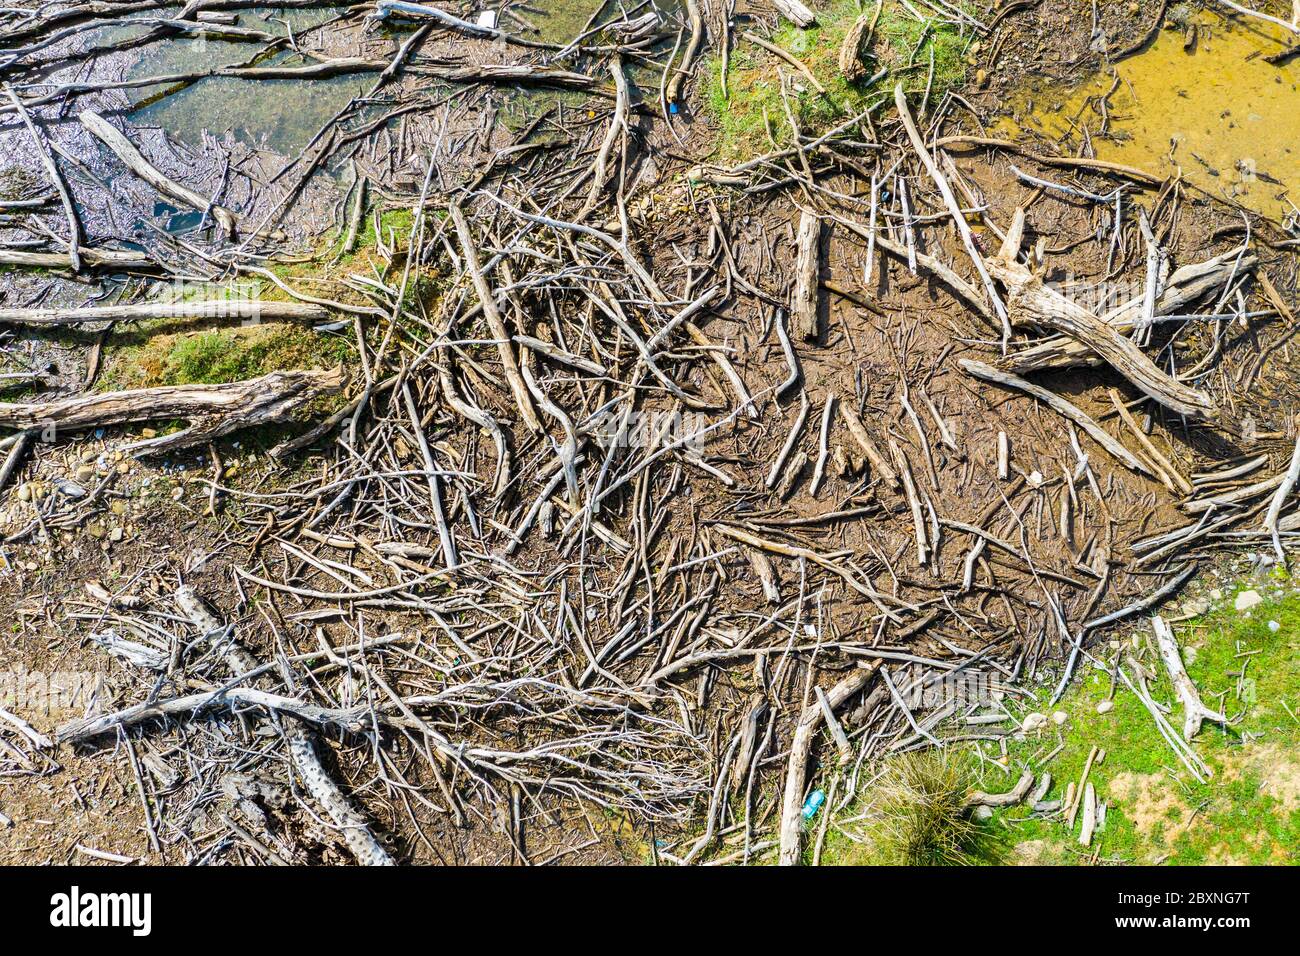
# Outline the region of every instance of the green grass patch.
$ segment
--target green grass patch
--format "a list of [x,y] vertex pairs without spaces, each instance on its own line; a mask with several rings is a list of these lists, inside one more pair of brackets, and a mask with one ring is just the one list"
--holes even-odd
[[318,333],[308,328],[288,324],[269,323],[260,325],[174,333],[142,334],[139,342],[115,349],[97,385],[105,391],[161,385],[214,384],[245,380],[279,370],[328,368],[349,360],[353,353],[351,340],[341,335]]
[[[1071,780],[1077,785],[1092,746],[1105,750],[1105,760],[1094,764],[1088,778],[1108,806],[1104,828],[1085,849],[1060,818],[1038,818],[1022,806],[997,812],[991,823],[1013,862],[1086,863],[1097,853],[1101,862],[1151,864],[1279,863],[1292,859],[1300,837],[1300,595],[1288,587],[1245,617],[1234,610],[1230,593],[1219,609],[1175,627],[1188,671],[1206,703],[1235,719],[1225,728],[1207,721],[1193,744],[1214,775],[1200,783],[1178,761],[1143,705],[1121,682],[1113,691],[1113,710],[1099,715],[1097,705],[1112,696],[1111,675],[1089,666],[1055,708],[1048,708],[1046,691],[1036,705],[1043,712],[1058,709],[1070,715],[1066,727],[1009,743],[1009,773],[986,768],[980,784],[985,790],[1007,790],[1023,767],[1052,772],[1053,784],[1049,799],[1062,799]],[[1122,639],[1156,676],[1148,683],[1155,700],[1170,706],[1169,723],[1181,731],[1183,714],[1156,653],[1150,626],[1128,628]],[[1041,760],[1060,744],[1064,748],[1044,766]],[[1118,653],[1108,647],[1104,660]]]
[[[779,71],[791,76],[800,89],[790,96],[792,111],[805,132],[821,130],[862,111],[892,89],[901,75],[908,90],[924,90],[932,52],[935,66],[931,102],[962,81],[966,70],[965,54],[971,35],[962,36],[954,26],[937,22],[929,29],[896,4],[888,2],[863,55],[868,78],[886,66],[892,73],[877,84],[847,81],[838,69],[839,50],[847,32],[864,10],[856,0],[837,0],[817,11],[817,25],[804,31],[783,20],[771,41],[807,66],[826,89],[826,96],[811,87],[801,73],[769,52],[741,38],[732,52],[724,86],[721,58],[715,55],[707,60],[706,112],[718,128],[718,159],[732,163],[791,143],[791,132],[781,97]],[[875,7],[868,2],[864,11],[871,14]]]

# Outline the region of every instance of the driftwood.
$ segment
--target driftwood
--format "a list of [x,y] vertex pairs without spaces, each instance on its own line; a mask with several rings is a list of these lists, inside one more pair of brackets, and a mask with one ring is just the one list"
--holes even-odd
[[1218,409],[1206,394],[1182,384],[1163,372],[1129,339],[1121,335],[1114,327],[1046,285],[1026,267],[1015,260],[1015,248],[1023,231],[1024,211],[1018,208],[1001,255],[987,260],[988,269],[1008,290],[1008,301],[1015,324],[1032,324],[1065,333],[1091,349],[1142,392],[1180,414],[1195,418],[1213,419]]
[[92,111],[86,110],[79,115],[80,121],[92,134],[102,142],[134,173],[162,193],[199,211],[206,211],[218,222],[228,235],[235,236],[240,221],[234,212],[211,202],[209,198],[168,178],[152,165],[128,139],[102,117]]
[[0,309],[0,322],[25,325],[53,326],[108,321],[137,321],[151,319],[190,319],[215,318],[249,320],[320,322],[329,319],[330,313],[325,307],[309,303],[253,300],[232,298],[196,301],[156,302],[77,308],[32,308]]
[[1025,770],[1015,785],[1009,790],[1002,793],[988,793],[980,791],[975,791],[968,795],[966,802],[967,807],[983,806],[997,808],[1013,806],[1023,801],[1029,792],[1034,780],[1034,773],[1029,770]]
[[773,0],[773,4],[779,13],[800,28],[807,28],[816,24],[816,17],[812,10],[799,0]]
[[802,807],[807,777],[808,763],[816,733],[823,721],[827,710],[834,711],[867,686],[880,665],[878,661],[856,671],[835,684],[825,696],[827,707],[815,700],[806,707],[795,729],[789,753],[780,824],[780,850],[779,863],[784,866],[798,865],[802,849]]
[[1156,477],[1150,467],[1134,455],[1087,414],[1066,400],[1042,387],[978,361],[969,359],[959,359],[959,364],[968,374],[986,381],[1023,391],[1043,402],[1063,416],[1076,423],[1104,448],[1132,470],[1144,475]]
[[[394,861],[371,832],[367,821],[340,790],[320,760],[312,731],[298,719],[283,722],[283,730],[288,739],[291,759],[307,790],[325,810],[360,864],[365,865],[394,865]],[[232,679],[256,670],[256,660],[232,638],[227,635],[219,619],[208,610],[192,587],[184,586],[175,591],[176,604],[194,626],[203,633],[205,642],[222,648]]]
[[1212,710],[1203,703],[1196,687],[1184,668],[1179,648],[1172,630],[1158,614],[1151,619],[1161,657],[1166,667],[1176,696],[1183,705],[1185,713],[1182,738],[1189,741],[1198,733],[1204,720],[1208,719],[1226,725],[1227,719],[1223,713]]
[[34,403],[0,403],[0,426],[21,429],[48,429],[72,431],[95,427],[161,419],[182,418],[190,423],[185,430],[134,444],[132,450],[156,452],[210,440],[241,428],[283,421],[296,409],[326,394],[340,390],[346,379],[341,368],[329,371],[298,371],[276,372],[254,379],[229,384],[164,386],[99,394],[86,394]]
[[803,209],[800,216],[797,238],[797,256],[795,270],[795,283],[792,295],[791,312],[796,332],[805,340],[815,339],[818,333],[819,279],[820,267],[821,221],[815,214]]

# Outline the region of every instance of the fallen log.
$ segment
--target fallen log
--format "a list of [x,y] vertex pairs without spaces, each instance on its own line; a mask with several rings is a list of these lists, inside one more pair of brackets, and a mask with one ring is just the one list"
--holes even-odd
[[816,732],[824,720],[826,710],[834,711],[867,686],[879,667],[880,661],[875,661],[870,665],[856,671],[835,684],[825,696],[827,706],[823,708],[819,701],[812,702],[804,711],[795,729],[788,758],[786,779],[782,803],[779,864],[785,866],[798,865],[802,849],[802,807],[809,759]]
[[806,29],[816,24],[815,14],[800,0],[773,0],[773,4],[779,13],[798,27]]
[[[1016,260],[1014,244],[1007,242],[1000,255],[987,260],[988,269],[1007,289],[1009,306],[1014,324],[1031,324],[1065,333],[1088,347],[1143,393],[1180,414],[1199,419],[1214,419],[1219,410],[1208,395],[1181,383],[1162,371],[1129,339],[1120,334],[1115,328],[1045,284],[1042,279]],[[1008,236],[1019,237],[1023,232],[1024,210],[1018,208]]]
[[190,424],[185,430],[132,444],[128,450],[151,453],[208,441],[242,428],[284,421],[293,411],[318,398],[341,389],[346,380],[342,367],[327,371],[280,371],[250,380],[226,384],[165,386],[98,394],[84,394],[43,402],[21,403],[0,403],[0,427],[67,431],[161,419],[184,419]]
[[184,319],[217,318],[242,320],[319,322],[327,320],[331,314],[325,307],[310,303],[237,299],[239,298],[173,302],[156,302],[75,308],[28,308],[0,309],[0,323],[27,325],[54,326],[106,321],[136,321],[150,319]]
[[[94,249],[82,246],[78,250],[81,266],[97,269],[158,270],[158,264],[145,254],[120,250]],[[77,272],[77,265],[68,253],[32,252],[15,249],[0,248],[0,266],[10,266],[53,269],[70,269]]]
[[1128,467],[1139,474],[1155,478],[1153,471],[1083,411],[1058,395],[1028,381],[978,361],[970,359],[959,359],[959,364],[968,374],[986,381],[1025,392],[1077,424],[1104,448]]
[[[288,739],[291,759],[307,790],[325,810],[360,864],[365,865],[394,865],[394,861],[371,832],[368,822],[338,787],[320,760],[312,732],[307,725],[297,719],[283,722],[283,730]],[[175,592],[175,602],[182,612],[203,635],[205,642],[224,649],[224,655],[232,680],[256,670],[257,663],[253,656],[227,633],[221,622],[203,603],[192,587],[183,586]]]

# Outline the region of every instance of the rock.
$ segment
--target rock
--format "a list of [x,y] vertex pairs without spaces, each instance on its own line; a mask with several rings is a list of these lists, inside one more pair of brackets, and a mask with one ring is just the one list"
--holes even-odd
[[146,439],[151,439],[157,437],[157,431],[153,428],[149,427],[141,428],[141,436]]
[[1235,611],[1242,612],[1248,611],[1263,602],[1263,597],[1255,589],[1249,589],[1239,593],[1236,597],[1234,603]]
[[101,539],[105,536],[106,531],[103,525],[98,522],[92,522],[86,526],[86,531],[92,538]]
[[1223,595],[1221,589],[1216,588],[1209,591],[1209,597],[1214,601],[1218,601],[1222,600]]
[[1096,712],[1103,715],[1113,710],[1114,704],[1112,700],[1107,699],[1098,703],[1096,707]]
[[975,807],[972,813],[972,817],[978,821],[986,821],[992,818],[993,814],[992,808],[984,805],[980,805]]
[[96,471],[93,465],[83,464],[75,469],[74,474],[75,480],[82,483],[87,483],[91,481],[95,478]]
[[1280,623],[1274,620],[1270,620],[1266,623],[1271,633],[1277,633],[1281,627]]
[[1038,730],[1045,726],[1048,722],[1046,715],[1039,713],[1030,713],[1024,719],[1022,726],[1022,730],[1027,733]]
[[1188,646],[1183,651],[1184,664],[1189,665],[1195,663],[1198,655],[1198,650],[1196,647]]
[[1182,606],[1183,613],[1190,616],[1200,616],[1208,611],[1209,605],[1208,601],[1204,598],[1195,598],[1185,602]]
[[108,535],[108,539],[112,542],[116,543],[121,541],[123,537],[123,532],[121,528],[113,528]]
[[1051,715],[1052,722],[1058,726],[1062,726],[1068,721],[1069,717],[1066,712],[1058,710]]

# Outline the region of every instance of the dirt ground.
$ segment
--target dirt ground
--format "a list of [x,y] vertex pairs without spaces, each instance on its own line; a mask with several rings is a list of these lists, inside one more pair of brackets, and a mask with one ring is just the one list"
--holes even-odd
[[[729,385],[707,352],[722,347],[759,401],[756,420],[740,417],[708,438],[707,465],[732,477],[730,486],[684,459],[624,497],[605,520],[633,544],[632,556],[592,549],[590,578],[555,569],[572,558],[573,541],[534,534],[511,559],[522,586],[593,592],[582,639],[604,648],[648,605],[647,622],[705,608],[684,639],[727,653],[774,611],[748,549],[732,547],[720,524],[832,558],[847,556],[903,620],[808,562],[773,560],[783,604],[797,597],[795,624],[772,637],[773,648],[812,632],[810,658],[738,657],[685,674],[654,694],[650,712],[680,717],[708,757],[683,814],[663,822],[528,787],[468,789],[461,820],[449,814],[416,734],[389,733],[382,749],[364,734],[323,734],[324,759],[403,863],[641,862],[680,852],[697,833],[738,721],[764,692],[774,704],[756,790],[741,818],[725,820],[720,857],[776,825],[789,736],[815,685],[827,689],[876,653],[984,663],[1006,684],[1054,681],[1080,624],[1151,593],[1182,564],[1134,565],[1133,542],[1186,524],[1179,494],[1128,469],[1039,402],[963,375],[955,360],[998,356],[997,334],[931,274],[875,249],[833,220],[822,243],[820,333],[798,345],[800,387],[779,392],[788,367],[775,325],[792,289],[800,208],[862,209],[868,187],[860,170],[830,162],[818,177],[819,194],[796,188],[750,192],[685,176],[713,156],[716,135],[696,76],[679,142],[647,108],[638,119],[631,182],[654,199],[635,209],[636,251],[658,279],[697,293],[730,247],[728,298],[698,319],[711,346],[680,345],[671,357],[681,386],[728,408]],[[7,572],[0,580],[0,605],[12,623],[0,650],[0,671],[93,673],[98,695],[69,709],[19,715],[47,736],[72,717],[124,708],[159,691],[148,676],[88,640],[116,614],[87,584],[139,602],[115,606],[127,618],[142,606],[179,641],[185,633],[167,600],[182,580],[207,597],[263,661],[345,646],[365,634],[437,633],[425,615],[384,606],[356,616],[309,597],[258,590],[239,572],[294,575],[318,590],[386,572],[367,557],[300,536],[283,503],[259,500],[334,472],[321,450],[278,463],[263,454],[271,441],[235,436],[159,460],[119,461],[113,452],[139,425],[42,444],[10,482],[0,514]],[[275,737],[248,717],[225,717],[72,747],[0,780],[0,808],[15,824],[0,833],[0,863],[93,862],[84,847],[147,862],[347,862],[347,849],[298,791]],[[1018,180],[998,149],[953,149],[954,168],[981,202],[974,239],[991,256],[1018,207],[1027,210],[1023,249],[1042,249],[1046,281],[1081,287],[1140,286],[1147,252],[1134,228],[1111,250],[1110,206]],[[1236,388],[1274,326],[1233,322],[1217,346],[1223,356],[1199,383],[1223,407],[1225,425],[1212,428],[1137,403],[1163,453],[1187,476],[1241,456],[1270,455],[1259,477],[1283,470],[1293,442],[1296,387],[1290,348],[1280,350],[1248,393]],[[984,135],[1032,75],[1068,81],[1096,69],[1101,57],[1089,17],[1054,5],[1006,4],[935,135]],[[1176,183],[1136,192],[1174,268],[1234,250],[1242,239],[1241,212]],[[411,112],[367,139],[353,158],[392,209],[408,205],[424,179],[420,161],[448,131]],[[906,495],[868,478],[838,420],[829,472],[816,492],[808,479],[818,452],[818,419],[831,395],[853,406],[880,443],[895,446],[928,510],[916,518]],[[205,157],[180,155],[159,130],[141,147],[201,192],[216,190],[227,149],[246,174],[225,200],[236,208],[261,201],[255,184],[274,175],[278,160],[222,141]],[[465,102],[437,178],[464,179],[509,142],[515,131],[491,125],[492,96]],[[1136,394],[1116,372],[1090,365],[1032,377],[1134,445],[1115,417],[1109,389],[1133,403]],[[502,553],[552,452],[532,438],[520,441],[517,500],[485,512],[484,549]],[[970,274],[960,242],[923,175],[907,175],[922,233],[917,250]],[[326,185],[315,182],[283,226],[300,249],[330,230],[341,208]],[[1149,37],[1161,4],[1104,4],[1107,52],[1126,51]],[[1280,228],[1256,222],[1258,267],[1294,303],[1295,253]],[[87,300],[89,288],[40,275],[6,275],[5,305]],[[472,739],[525,747],[546,733],[465,710],[444,723]],[[913,736],[903,715],[879,700],[851,731],[872,747]],[[91,349],[77,340],[45,348],[55,389],[86,381]],[[493,456],[487,439],[430,412],[439,437],[481,474]],[[1181,333],[1175,349],[1160,325],[1148,351],[1185,369],[1212,348],[1203,328]],[[802,418],[797,448],[809,461],[789,488],[773,487],[767,473]],[[1104,193],[1111,181],[1015,157],[1025,173]],[[556,117],[598,144],[608,114],[562,104]],[[379,39],[326,31],[329,55],[388,52]],[[1012,542],[1029,560],[990,547],[974,559],[960,523]],[[493,373],[474,370],[494,414],[511,419],[510,396]],[[620,691],[635,700],[638,679],[661,657],[619,659]],[[554,377],[551,392],[569,409],[596,405],[580,383]],[[107,203],[87,231],[122,236],[121,208]],[[350,686],[305,669],[321,699],[349,699]],[[437,681],[398,661],[388,675],[422,691]],[[19,137],[3,132],[0,165],[26,166]],[[531,154],[517,178],[540,185],[556,170]],[[317,575],[284,542],[345,565]],[[115,198],[140,213],[153,199],[138,181]],[[569,681],[583,672],[585,656],[568,647],[558,668]],[[1012,478],[997,476],[998,433],[1009,436]],[[231,790],[233,774],[267,789],[256,801]],[[431,548],[438,539],[427,523],[402,540]],[[58,491],[67,480],[96,488],[88,500]],[[917,522],[931,530],[929,554],[917,560]],[[393,463],[418,468],[415,447],[391,451]],[[164,815],[172,822],[160,851],[150,835]],[[641,550],[645,583],[625,584]],[[207,672],[187,677],[191,689],[216,686]],[[966,563],[979,561],[973,587],[961,587]],[[384,265],[388,281],[402,270],[400,254]],[[531,638],[547,629],[540,615],[525,626]],[[528,303],[547,327],[542,298]],[[507,603],[489,588],[488,610]],[[208,497],[213,474],[227,491]]]

